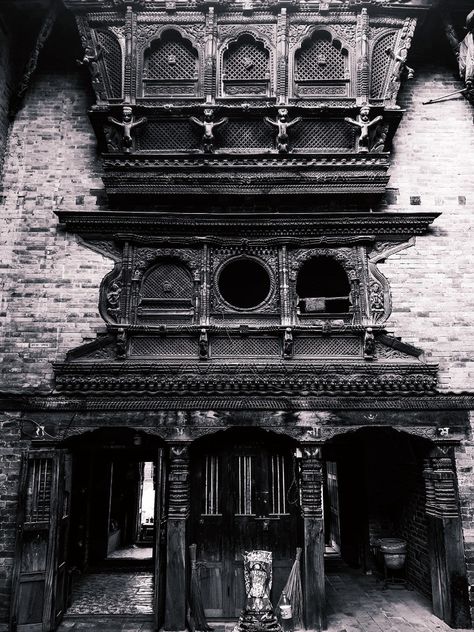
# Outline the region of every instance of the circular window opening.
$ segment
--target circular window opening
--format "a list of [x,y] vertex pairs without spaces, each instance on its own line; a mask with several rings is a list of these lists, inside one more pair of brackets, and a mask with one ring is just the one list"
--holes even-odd
[[269,295],[271,286],[269,274],[263,265],[253,259],[235,259],[226,264],[219,274],[218,283],[219,292],[225,301],[236,308],[245,309],[254,308],[261,304]]

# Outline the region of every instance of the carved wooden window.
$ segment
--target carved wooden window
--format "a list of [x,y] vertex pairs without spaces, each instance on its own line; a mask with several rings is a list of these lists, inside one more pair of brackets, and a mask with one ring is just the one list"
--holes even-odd
[[158,319],[165,317],[182,319],[186,318],[191,319],[194,312],[194,288],[192,276],[188,268],[180,262],[171,259],[161,261],[152,267],[144,276],[141,287],[139,315],[141,319],[151,321],[155,315]]
[[199,92],[199,64],[198,53],[188,40],[184,39],[179,32],[172,30],[166,30],[159,39],[154,41],[145,53],[143,72],[143,96],[197,96]]
[[242,35],[237,41],[230,44],[223,57],[223,89],[225,94],[233,96],[247,95],[266,96],[270,95],[270,57],[269,52],[262,43],[257,41],[250,35]]
[[312,37],[304,41],[301,47],[295,54],[295,92],[297,96],[348,96],[349,74],[348,51],[344,48],[339,40],[333,39],[330,33],[326,31],[317,31]]
[[202,512],[202,515],[221,515],[219,494],[220,492],[220,460],[219,456],[213,455],[206,455],[204,459],[203,469],[204,491],[204,504]]
[[298,310],[301,314],[320,313],[346,313],[350,311],[351,300],[350,293],[350,284],[346,273],[342,265],[332,257],[326,256],[316,256],[304,262],[298,273],[296,285],[297,303]]
[[99,55],[104,69],[103,76],[106,89],[109,98],[114,99],[122,99],[123,67],[122,50],[120,44],[114,34],[108,31],[98,30],[96,33]]
[[387,54],[386,50],[393,50],[396,38],[396,33],[391,32],[384,35],[376,41],[373,48],[371,60],[371,70],[370,97],[376,99],[384,97],[388,76],[391,65],[391,57]]

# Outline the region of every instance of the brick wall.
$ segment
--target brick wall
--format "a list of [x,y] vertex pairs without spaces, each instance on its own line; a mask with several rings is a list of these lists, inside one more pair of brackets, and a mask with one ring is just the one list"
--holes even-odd
[[459,391],[474,389],[474,268],[472,264],[472,239],[474,223],[474,141],[473,108],[460,96],[442,103],[423,106],[422,101],[445,94],[461,87],[450,69],[442,70],[426,66],[417,68],[416,78],[407,84],[402,93],[400,103],[407,111],[395,137],[394,158],[389,185],[392,189],[387,209],[397,211],[433,211],[443,213],[434,223],[431,234],[417,238],[416,245],[390,258],[381,268],[389,280],[392,291],[393,311],[389,324],[404,340],[423,349],[427,360],[440,362],[440,389]]
[[[112,266],[112,262],[80,245],[75,236],[60,232],[54,210],[58,208],[94,208],[99,200],[94,191],[101,190],[100,165],[96,157],[96,143],[86,115],[88,96],[83,74],[78,70],[66,73],[48,73],[43,70],[32,84],[24,105],[13,125],[7,149],[4,174],[5,203],[0,209],[3,286],[0,312],[3,389],[48,389],[51,384],[51,361],[63,358],[67,350],[81,343],[83,336],[92,337],[102,324],[97,312],[98,289],[101,278]],[[470,104],[461,98],[430,106],[421,106],[421,100],[456,89],[459,85],[450,70],[418,68],[417,78],[408,84],[402,94],[402,104],[409,109],[397,133],[387,210],[442,211],[430,235],[418,238],[416,245],[390,258],[381,268],[389,279],[393,295],[393,313],[388,325],[403,339],[424,349],[427,359],[440,363],[440,380],[442,390],[474,390],[474,270],[470,264],[471,244],[469,240],[474,219],[474,183],[474,129]]]
[[416,464],[406,464],[403,469],[403,482],[401,486],[404,490],[405,502],[399,518],[398,529],[399,536],[407,541],[407,576],[411,584],[431,599],[431,586],[430,563],[428,547],[428,529],[425,511],[425,488],[422,470],[423,464],[420,462]]
[[102,189],[96,153],[96,144],[87,117],[88,93],[80,71],[69,74],[39,74],[31,87],[24,106],[15,119],[8,142],[4,172],[5,201],[0,208],[1,289],[0,334],[2,389],[20,390],[48,389],[51,382],[51,362],[64,357],[66,351],[82,343],[84,337],[93,337],[103,323],[98,314],[98,290],[101,279],[113,266],[111,261],[81,245],[76,236],[62,232],[53,211],[60,208],[79,209],[94,208],[99,199],[90,192]]
[[10,34],[9,29],[4,19],[0,15],[0,84],[1,88],[0,93],[0,172],[3,161],[4,153],[7,140],[9,124],[8,113],[12,78],[10,52]]

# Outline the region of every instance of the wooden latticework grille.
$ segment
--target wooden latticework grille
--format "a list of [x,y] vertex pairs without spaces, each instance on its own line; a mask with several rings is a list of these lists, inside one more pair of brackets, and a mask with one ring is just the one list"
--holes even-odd
[[322,338],[304,336],[295,338],[294,351],[294,356],[325,357],[352,356],[357,356],[361,355],[361,342],[358,338],[342,337],[332,337]]
[[178,298],[185,299],[191,299],[193,292],[193,283],[190,274],[182,265],[172,262],[166,263],[164,262],[157,265],[147,274],[142,284],[142,297],[145,299],[174,299]]
[[274,147],[275,132],[271,129],[261,120],[232,120],[218,130],[216,137],[218,142],[218,146],[224,148],[257,148],[266,149]]
[[269,54],[262,44],[256,41],[250,36],[243,36],[234,44],[230,46],[224,57],[224,78],[227,80],[261,80],[268,79],[269,75]]
[[159,119],[157,120],[151,120],[137,132],[137,149],[144,151],[153,151],[172,150],[180,151],[199,148],[201,141],[201,134],[188,120],[181,120]]
[[211,340],[211,357],[218,357],[249,356],[279,356],[281,353],[280,341],[276,338],[252,337],[228,337],[216,337]]
[[96,32],[97,40],[101,49],[110,87],[110,98],[121,98],[122,94],[122,51],[119,43],[115,36],[109,32],[100,30]]
[[354,131],[345,121],[331,121],[325,122],[314,120],[306,120],[301,122],[292,129],[291,138],[291,144],[294,149],[308,149],[312,148],[325,149],[351,149],[354,145]]
[[371,98],[383,98],[387,75],[391,62],[389,55],[387,55],[386,50],[389,49],[393,50],[396,38],[396,33],[387,33],[378,40],[373,49],[371,63],[371,73],[370,94]]
[[52,458],[39,458],[30,460],[28,468],[28,482],[26,504],[25,521],[30,523],[45,522],[50,520],[52,475]]
[[144,72],[144,76],[148,79],[170,80],[189,79],[197,79],[198,71],[198,57],[197,53],[190,43],[185,40],[176,32],[168,32],[163,35],[161,40],[153,44],[145,59]]
[[172,359],[177,358],[197,358],[198,352],[198,344],[196,338],[176,337],[137,337],[132,339],[131,352],[131,356],[150,356],[159,358],[164,357]]
[[332,42],[329,34],[325,32],[315,34],[312,39],[305,42],[302,47],[297,53],[295,58],[296,66],[295,77],[296,81],[319,81],[317,80],[329,81],[342,80],[346,78],[346,56],[338,42]]

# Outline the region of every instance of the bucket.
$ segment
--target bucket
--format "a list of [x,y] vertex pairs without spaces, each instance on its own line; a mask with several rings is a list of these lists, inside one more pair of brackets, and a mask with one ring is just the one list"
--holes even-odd
[[405,540],[397,538],[380,538],[379,541],[380,549],[383,554],[386,567],[392,570],[397,570],[404,567],[406,559],[407,543]]

